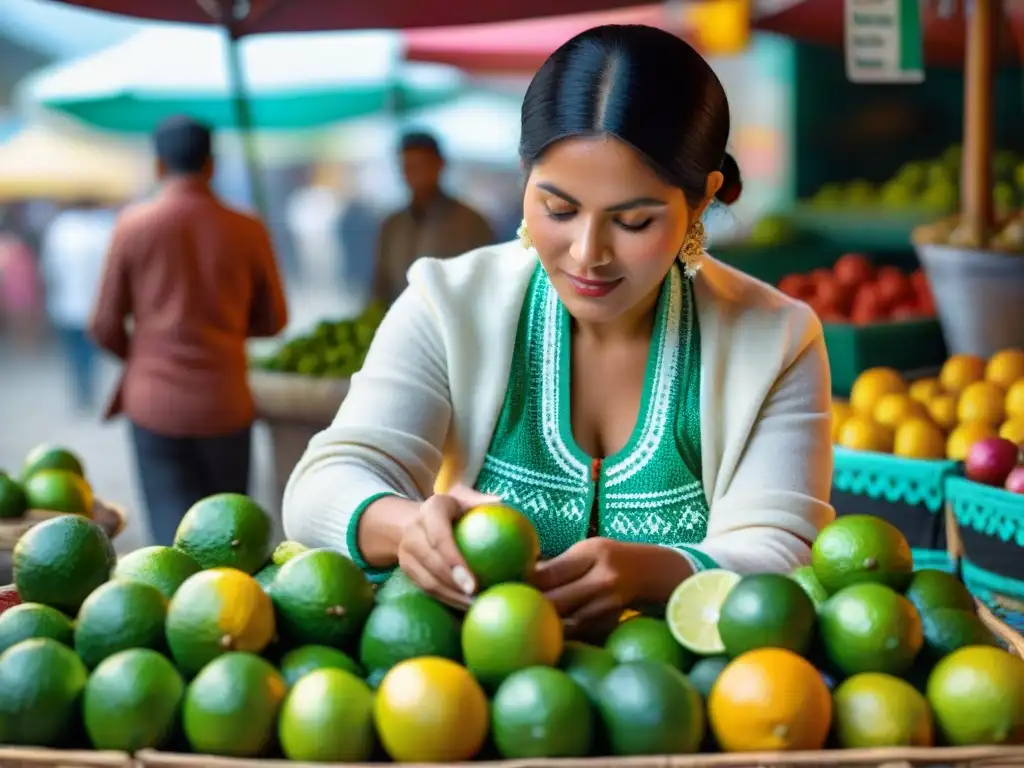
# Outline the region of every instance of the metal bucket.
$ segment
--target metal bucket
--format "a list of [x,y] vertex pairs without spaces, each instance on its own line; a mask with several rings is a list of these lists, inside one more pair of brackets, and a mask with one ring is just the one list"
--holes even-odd
[[1004,348],[1024,348],[1024,254],[1016,255],[938,245],[917,245],[916,249],[921,264],[926,273],[935,301],[936,309],[950,354],[971,354],[986,358]]

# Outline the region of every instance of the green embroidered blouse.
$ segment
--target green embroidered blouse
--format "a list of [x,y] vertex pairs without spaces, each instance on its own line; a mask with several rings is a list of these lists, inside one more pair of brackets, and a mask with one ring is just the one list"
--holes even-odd
[[709,509],[701,480],[700,420],[700,336],[691,286],[677,265],[670,271],[660,293],[638,420],[630,439],[619,452],[604,458],[589,457],[572,438],[570,402],[570,317],[539,264],[530,282],[519,320],[508,387],[491,442],[475,487],[481,492],[495,495],[529,515],[538,532],[543,558],[554,557],[591,534],[631,542],[670,546],[686,554],[696,569],[716,567],[708,556],[690,546],[702,542],[706,534]]

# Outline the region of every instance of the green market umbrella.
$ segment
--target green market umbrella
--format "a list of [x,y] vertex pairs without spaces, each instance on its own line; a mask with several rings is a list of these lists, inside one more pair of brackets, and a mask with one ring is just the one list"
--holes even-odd
[[291,130],[315,127],[389,111],[413,109],[443,103],[459,95],[465,83],[458,69],[442,65],[403,63],[401,35],[384,31],[361,31],[263,35],[238,42],[248,121],[240,115],[230,69],[228,37],[216,29],[169,25],[140,32],[128,40],[84,58],[44,68],[20,83],[16,100],[27,109],[59,112],[101,129],[120,132],[149,132],[168,115],[185,113],[221,129]]

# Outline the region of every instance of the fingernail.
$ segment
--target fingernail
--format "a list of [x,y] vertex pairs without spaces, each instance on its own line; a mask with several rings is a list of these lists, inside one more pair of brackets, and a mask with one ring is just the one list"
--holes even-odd
[[452,568],[452,575],[453,579],[466,595],[472,595],[475,591],[475,585],[473,577],[470,574],[463,566],[459,565]]

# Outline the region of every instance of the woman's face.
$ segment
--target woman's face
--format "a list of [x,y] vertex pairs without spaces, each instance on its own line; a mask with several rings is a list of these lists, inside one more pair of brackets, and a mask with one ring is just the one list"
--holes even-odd
[[704,209],[691,210],[681,189],[663,183],[634,149],[612,137],[567,139],[552,146],[531,169],[524,197],[524,220],[541,261],[563,303],[575,319],[594,324],[606,323],[649,309],[655,303],[660,286],[678,254],[692,221]]

